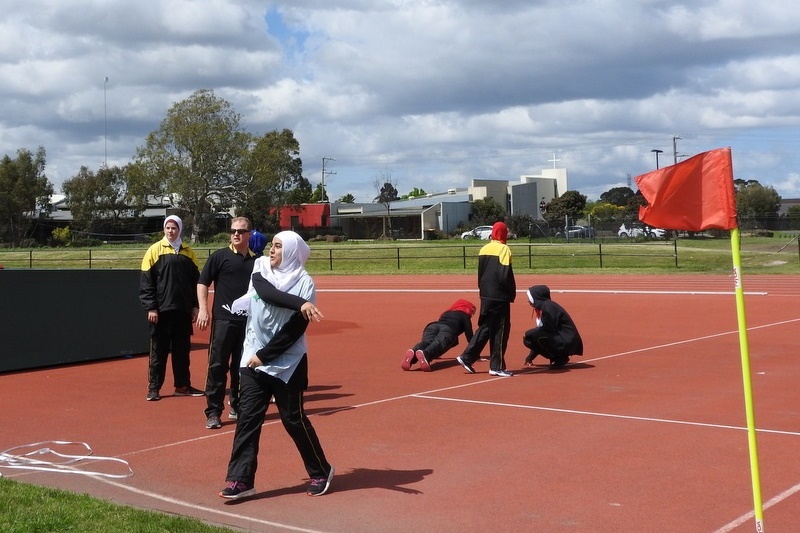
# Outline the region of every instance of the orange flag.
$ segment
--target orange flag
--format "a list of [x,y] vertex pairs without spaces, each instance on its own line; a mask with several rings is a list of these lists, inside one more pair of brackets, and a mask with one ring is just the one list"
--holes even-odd
[[729,230],[737,227],[735,196],[732,167],[731,148],[724,148],[701,153],[677,164],[641,175],[634,178],[638,187],[649,205],[639,208],[639,219],[650,226],[677,230],[700,231],[711,228]]

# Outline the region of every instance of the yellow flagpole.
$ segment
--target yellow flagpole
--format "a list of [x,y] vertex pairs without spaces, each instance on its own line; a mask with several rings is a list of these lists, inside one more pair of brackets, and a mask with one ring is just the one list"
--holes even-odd
[[735,281],[735,290],[741,358],[749,449],[756,533],[764,533],[763,511],[758,460],[755,423],[749,353],[745,315],[743,289],[741,273],[741,262],[739,229],[735,228],[731,230],[731,243]]

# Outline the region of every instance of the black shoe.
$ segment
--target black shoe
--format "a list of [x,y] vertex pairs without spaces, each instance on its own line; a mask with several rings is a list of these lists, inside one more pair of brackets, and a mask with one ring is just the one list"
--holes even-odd
[[205,395],[204,391],[202,391],[191,386],[187,386],[183,387],[176,387],[175,389],[174,396],[190,396],[197,397]]
[[553,359],[550,363],[549,368],[554,369],[560,369],[566,366],[569,362],[569,357],[562,357]]
[[206,427],[208,429],[218,429],[222,427],[221,421],[219,415],[212,415],[207,418]]
[[307,489],[307,494],[310,496],[320,496],[326,493],[330,486],[334,473],[334,469],[332,465],[329,475],[325,477],[312,478]]
[[148,392],[146,399],[148,401],[158,401],[161,399],[159,391],[155,390],[152,390]]
[[475,374],[476,372],[475,370],[470,363],[466,362],[463,358],[463,356],[458,356],[456,359],[459,364],[469,373],[471,374]]
[[227,487],[219,492],[219,496],[228,499],[240,499],[255,494],[255,488],[252,486],[242,482],[234,481],[230,481]]

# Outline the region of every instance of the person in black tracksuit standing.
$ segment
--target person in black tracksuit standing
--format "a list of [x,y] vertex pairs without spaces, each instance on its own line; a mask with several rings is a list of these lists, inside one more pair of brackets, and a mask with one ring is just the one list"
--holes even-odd
[[172,366],[175,390],[174,396],[203,396],[204,392],[191,386],[190,373],[190,360],[192,325],[199,312],[196,289],[199,272],[197,256],[191,247],[182,242],[181,236],[183,224],[179,217],[171,215],[164,220],[164,238],[149,247],[142,261],[139,294],[141,305],[146,309],[151,338],[148,375],[148,388],[147,401],[161,400],[160,389],[164,385],[168,354],[172,352]]
[[504,222],[496,222],[493,226],[490,242],[480,249],[478,261],[478,282],[481,304],[477,330],[462,354],[457,360],[467,372],[474,374],[475,370],[472,365],[480,358],[481,351],[488,342],[490,347],[490,375],[502,377],[512,377],[512,373],[507,371],[504,357],[510,333],[510,304],[514,302],[516,297],[516,285],[512,265],[511,251],[507,244],[508,228]]
[[[227,377],[230,372],[229,419],[236,420],[239,397],[239,370],[247,315],[233,313],[231,306],[236,299],[247,292],[256,255],[249,247],[250,220],[244,217],[236,217],[231,220],[230,245],[216,251],[209,258],[201,271],[197,286],[199,311],[196,323],[201,331],[211,326],[208,356],[208,368],[205,387],[207,406],[205,410],[207,429],[218,429],[222,427],[221,416],[224,406]],[[214,287],[213,309],[210,314],[208,307],[209,286],[213,283]]]

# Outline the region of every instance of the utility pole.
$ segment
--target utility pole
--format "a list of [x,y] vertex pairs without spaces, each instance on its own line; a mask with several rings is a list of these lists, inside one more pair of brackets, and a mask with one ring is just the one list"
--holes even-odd
[[677,140],[681,140],[681,137],[677,135],[674,135],[672,141],[673,139],[673,148],[674,160],[674,164],[677,164],[678,160],[677,145]]
[[107,76],[104,79],[104,168],[108,169],[107,160],[107,86],[109,79]]
[[325,189],[325,179],[327,175],[335,175],[337,172],[325,171],[326,161],[336,161],[335,159],[328,157],[323,156],[322,161],[322,179],[321,183],[322,193],[322,197],[321,201],[324,203],[329,203],[327,199],[327,195]]

